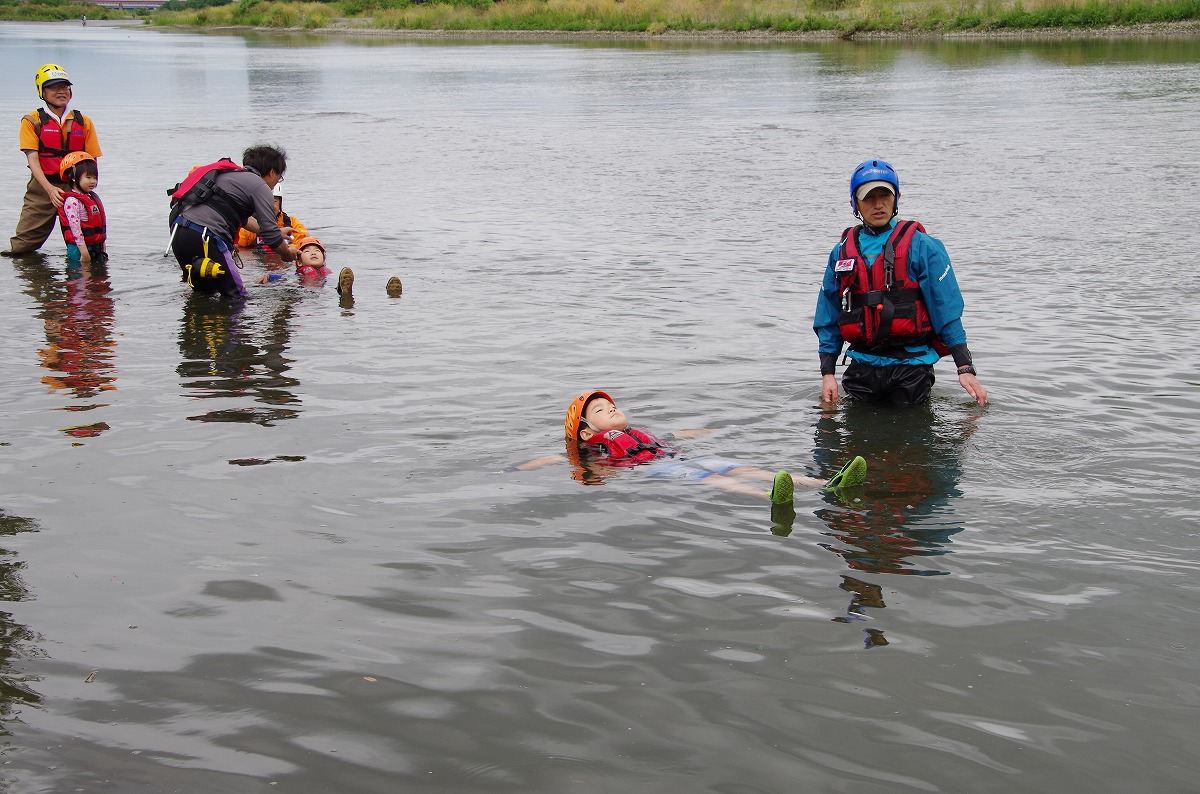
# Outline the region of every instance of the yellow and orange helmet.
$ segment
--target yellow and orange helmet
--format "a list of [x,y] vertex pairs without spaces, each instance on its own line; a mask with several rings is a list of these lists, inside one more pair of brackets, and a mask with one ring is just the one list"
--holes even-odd
[[601,397],[610,401],[615,405],[615,400],[606,392],[598,390],[592,390],[583,392],[569,404],[564,422],[565,438],[570,443],[577,443],[579,439],[579,429],[587,403],[594,397]]
[[81,151],[73,151],[65,155],[62,159],[59,168],[59,175],[63,180],[67,180],[67,172],[80,162],[90,160],[95,162],[95,157],[87,152]]
[[316,238],[309,236],[304,236],[293,241],[292,247],[298,250],[310,245],[315,245],[321,249],[322,253],[327,253],[326,250],[320,241]]

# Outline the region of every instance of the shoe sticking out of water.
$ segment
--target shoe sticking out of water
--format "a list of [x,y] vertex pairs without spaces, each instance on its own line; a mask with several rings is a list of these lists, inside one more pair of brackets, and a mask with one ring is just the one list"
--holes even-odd
[[794,484],[792,476],[786,470],[781,470],[776,473],[769,496],[773,504],[791,504],[793,500],[794,490]]
[[866,480],[867,464],[864,458],[860,456],[856,456],[831,478],[823,489],[829,491],[860,485]]
[[354,274],[351,268],[347,267],[343,267],[339,273],[337,285],[337,292],[342,295],[351,295],[353,290]]
[[402,283],[398,276],[392,276],[388,281],[386,285],[386,291],[388,296],[394,298],[402,296],[403,290]]

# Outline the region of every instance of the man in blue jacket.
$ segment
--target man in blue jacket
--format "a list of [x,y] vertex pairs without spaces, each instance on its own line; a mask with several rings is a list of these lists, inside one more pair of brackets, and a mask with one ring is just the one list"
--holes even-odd
[[898,405],[916,405],[928,400],[934,379],[933,365],[947,353],[953,357],[961,387],[982,406],[988,395],[976,375],[961,319],[964,303],[945,248],[941,241],[926,234],[920,223],[896,219],[900,187],[896,171],[885,160],[867,160],[856,168],[850,180],[850,202],[853,213],[863,224],[846,230],[830,254],[813,322],[819,342],[823,402],[834,403],[840,398],[835,366],[844,343],[849,343],[849,360],[841,385],[852,399]]

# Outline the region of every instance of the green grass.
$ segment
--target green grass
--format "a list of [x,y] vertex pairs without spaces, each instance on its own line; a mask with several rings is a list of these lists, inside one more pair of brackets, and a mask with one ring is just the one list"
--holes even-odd
[[1200,19],[1200,0],[964,0],[594,0],[447,0],[415,3],[408,0],[336,0],[332,2],[281,2],[274,0],[240,0],[236,3],[189,10],[164,10],[149,14],[151,22],[164,25],[238,26],[321,29],[336,21],[343,25],[401,30],[581,31],[660,34],[665,32],[832,31],[847,36],[860,32],[936,33],[1024,29],[1075,29]]
[[0,21],[55,21],[78,20],[85,13],[90,20],[121,19],[130,19],[138,16],[134,12],[111,9],[96,5],[74,3],[63,0],[0,0]]

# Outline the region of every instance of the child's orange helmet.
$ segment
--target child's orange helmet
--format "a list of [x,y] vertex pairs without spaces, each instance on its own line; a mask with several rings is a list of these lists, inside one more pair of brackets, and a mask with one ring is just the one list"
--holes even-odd
[[605,392],[597,390],[589,390],[581,393],[568,407],[564,423],[565,437],[568,442],[577,443],[579,438],[578,434],[584,410],[588,401],[595,397],[601,397],[610,401],[615,405],[615,400]]
[[62,158],[59,169],[59,175],[65,182],[67,179],[67,171],[71,169],[80,162],[88,160],[95,161],[95,157],[87,152],[81,151],[74,151],[68,153]]
[[315,245],[321,249],[322,253],[327,253],[324,247],[317,238],[309,236],[304,236],[294,241],[292,245],[296,250],[300,250],[305,247],[311,245]]

